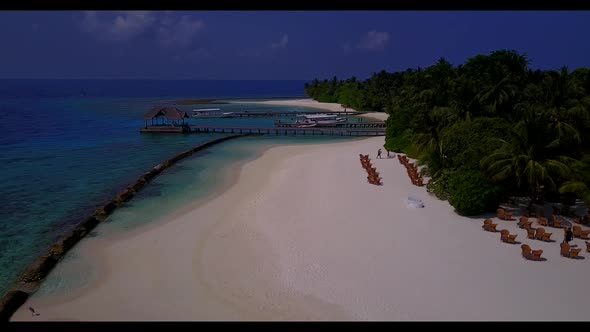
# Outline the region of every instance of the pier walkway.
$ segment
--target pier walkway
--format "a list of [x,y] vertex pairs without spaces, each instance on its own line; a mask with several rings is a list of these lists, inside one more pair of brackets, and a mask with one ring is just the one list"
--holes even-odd
[[140,128],[140,133],[218,133],[241,134],[250,134],[271,135],[282,136],[305,135],[319,135],[342,136],[385,136],[385,127],[364,128],[326,127],[292,128],[293,127],[253,127],[231,126],[204,126],[186,125],[184,126],[148,126]]

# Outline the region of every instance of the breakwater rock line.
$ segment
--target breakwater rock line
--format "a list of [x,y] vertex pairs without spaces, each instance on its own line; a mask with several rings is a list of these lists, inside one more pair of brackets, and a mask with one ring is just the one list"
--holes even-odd
[[8,321],[20,306],[25,303],[29,296],[38,290],[42,282],[56,265],[76,244],[96,227],[99,223],[103,221],[118,207],[133,198],[138,191],[159,174],[179,161],[197,152],[216,144],[233,139],[246,136],[258,136],[250,134],[235,134],[212,140],[196,146],[160,163],[141,176],[133,183],[121,191],[109,201],[94,211],[94,213],[80,223],[76,227],[59,238],[50,246],[46,253],[39,256],[20,276],[15,286],[0,299],[0,321]]

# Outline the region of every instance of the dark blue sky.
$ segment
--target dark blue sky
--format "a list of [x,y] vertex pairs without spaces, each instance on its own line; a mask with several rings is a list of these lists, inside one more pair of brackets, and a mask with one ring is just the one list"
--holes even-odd
[[467,57],[497,49],[514,49],[528,54],[534,68],[551,69],[566,65],[571,69],[582,66],[590,67],[590,44],[587,39],[590,32],[590,12],[544,11],[460,12],[440,11],[281,11],[231,11],[123,12],[39,11],[20,12],[2,11],[0,15],[0,78],[143,78],[166,79],[302,79],[355,76],[362,78],[382,69],[393,71],[432,64],[441,56],[456,64],[462,63]]

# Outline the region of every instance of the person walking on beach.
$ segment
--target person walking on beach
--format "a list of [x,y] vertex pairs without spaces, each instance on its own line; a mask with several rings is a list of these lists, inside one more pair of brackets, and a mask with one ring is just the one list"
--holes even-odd
[[564,242],[569,244],[573,237],[573,233],[571,227],[567,227],[565,230],[565,233]]
[[30,307],[28,308],[32,315],[33,316],[39,316],[40,314],[35,311],[33,307]]
[[382,150],[380,148],[377,153],[377,158],[380,159],[381,159]]

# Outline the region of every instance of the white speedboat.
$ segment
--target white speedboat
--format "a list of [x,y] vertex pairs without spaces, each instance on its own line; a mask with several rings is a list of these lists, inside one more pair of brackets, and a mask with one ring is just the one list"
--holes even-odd
[[318,126],[316,125],[318,124],[313,121],[307,120],[298,120],[294,122],[290,123],[286,123],[279,121],[281,120],[276,120],[275,122],[275,126],[281,127],[302,128],[308,128]]
[[234,116],[232,112],[223,112],[221,109],[217,108],[213,108],[209,109],[196,109],[192,111],[193,113],[193,117],[204,118],[230,118]]

